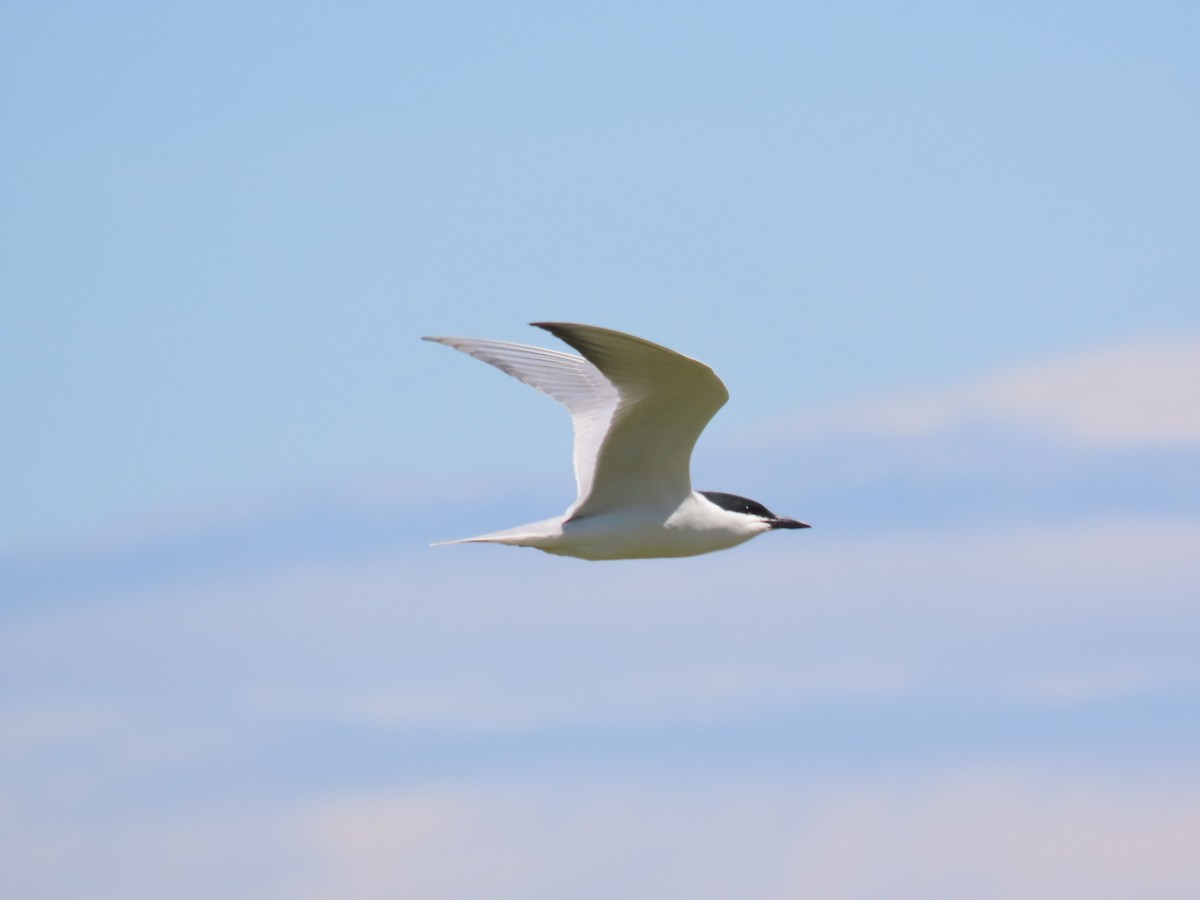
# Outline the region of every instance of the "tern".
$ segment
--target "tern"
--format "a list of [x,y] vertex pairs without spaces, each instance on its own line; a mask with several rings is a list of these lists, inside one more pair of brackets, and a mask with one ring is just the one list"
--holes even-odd
[[562,340],[583,356],[521,344],[459,337],[424,337],[490,364],[563,404],[572,416],[577,500],[563,515],[501,531],[440,544],[489,543],[535,548],[551,554],[594,560],[687,557],[730,548],[771,530],[809,528],[805,523],[773,513],[758,502],[734,494],[692,490],[689,462],[695,443],[709,421],[728,399],[728,390],[711,368],[696,360],[633,335],[591,325],[551,322],[531,322]]

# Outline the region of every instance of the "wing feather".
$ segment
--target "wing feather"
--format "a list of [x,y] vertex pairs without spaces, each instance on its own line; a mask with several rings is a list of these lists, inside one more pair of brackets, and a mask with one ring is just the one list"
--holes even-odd
[[426,337],[489,363],[565,405],[571,414],[574,432],[574,464],[579,497],[567,514],[575,519],[611,510],[678,503],[691,493],[690,459],[696,440],[712,417],[728,399],[728,391],[712,369],[700,362],[643,339],[617,331],[581,324],[534,322],[580,352],[581,356],[521,344],[460,337]]
[[619,401],[618,392],[593,364],[576,355],[527,345],[480,339],[452,337],[427,337],[423,339],[446,345],[492,365],[563,404],[571,414],[574,434],[573,452],[578,498],[582,499],[591,492],[596,455]]

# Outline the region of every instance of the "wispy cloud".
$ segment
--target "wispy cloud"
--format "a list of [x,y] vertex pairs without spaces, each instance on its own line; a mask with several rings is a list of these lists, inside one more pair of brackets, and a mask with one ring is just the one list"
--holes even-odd
[[811,437],[868,434],[917,437],[964,427],[998,427],[1035,432],[1079,444],[1200,446],[1200,336],[1188,335],[1143,340],[1025,365],[971,379],[965,384],[899,392],[889,397],[870,398],[827,411],[797,416],[780,426]]
[[[1076,897],[1116,900],[1138,895],[1173,900],[1189,899],[1200,876],[1194,836],[1200,829],[1199,773],[1194,770],[1163,776],[993,762],[928,769],[736,772],[711,781],[701,772],[635,773],[593,778],[579,772],[552,772],[464,783],[313,793],[272,808],[243,802],[231,810],[176,811],[148,830],[102,819],[59,835],[56,862],[69,864],[39,881],[31,876],[30,856],[50,834],[6,831],[14,862],[0,884],[52,887],[59,898],[177,896],[309,900],[332,896],[413,896],[430,900],[591,898],[684,896],[704,900],[742,896],[774,900],[804,896],[843,900],[966,896],[1006,900]],[[89,872],[86,884],[66,877],[70,870]],[[135,866],[128,847],[139,847]]]
[[1070,772],[1038,773],[984,767],[898,782],[851,787],[825,798],[818,813],[796,837],[790,886],[794,896],[877,898],[900,896],[1022,898],[1086,897],[1117,898],[1139,895],[1182,899],[1200,873],[1200,862],[1187,850],[1188,832],[1200,825],[1200,807],[1195,794],[1149,778],[1107,779],[1100,783]]
[[1084,703],[1093,703],[1165,694],[1200,695],[1200,672],[1194,669],[1166,667],[1145,660],[1139,664],[1118,664],[1105,667],[1071,668],[1044,674],[1017,688],[1013,698],[1022,701],[1062,707]]

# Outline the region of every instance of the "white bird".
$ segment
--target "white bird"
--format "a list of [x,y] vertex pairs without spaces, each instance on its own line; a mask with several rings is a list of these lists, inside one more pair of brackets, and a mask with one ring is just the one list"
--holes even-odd
[[425,337],[485,361],[562,403],[572,415],[577,500],[562,516],[444,544],[483,542],[536,548],[549,553],[592,560],[693,556],[732,547],[770,530],[808,528],[807,524],[775,514],[753,500],[726,493],[693,491],[690,476],[690,458],[694,444],[710,419],[728,399],[728,391],[713,371],[705,364],[633,335],[590,325],[534,322],[580,352],[583,356],[514,343],[455,337]]

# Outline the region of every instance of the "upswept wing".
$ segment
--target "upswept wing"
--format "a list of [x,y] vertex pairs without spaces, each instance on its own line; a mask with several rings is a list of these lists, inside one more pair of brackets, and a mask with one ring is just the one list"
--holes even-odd
[[532,346],[488,340],[451,337],[426,337],[489,363],[564,404],[572,415],[574,434],[574,462],[578,491],[578,500],[568,512],[568,518],[579,518],[607,511],[680,502],[691,493],[690,458],[694,444],[709,421],[729,397],[725,386],[708,366],[659,345],[625,333],[587,325],[543,322],[532,324],[545,329],[582,353],[584,358]]
[[585,498],[591,491],[597,453],[619,401],[617,389],[588,361],[572,354],[520,344],[488,340],[452,337],[425,337],[430,341],[444,344],[494,366],[563,404],[571,414],[574,433],[574,467],[579,498]]
[[540,322],[532,324],[545,329],[579,351],[611,384],[619,398],[595,455],[595,470],[588,493],[582,491],[570,515],[576,518],[624,508],[665,505],[681,501],[691,493],[690,458],[695,442],[714,414],[728,399],[727,389],[711,368],[700,362],[643,339],[617,331],[581,324]]

